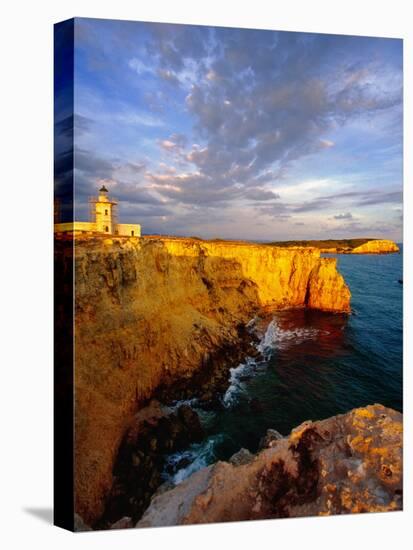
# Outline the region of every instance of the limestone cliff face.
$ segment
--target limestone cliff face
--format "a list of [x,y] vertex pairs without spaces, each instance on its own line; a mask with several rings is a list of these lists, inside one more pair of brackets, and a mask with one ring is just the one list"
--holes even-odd
[[307,298],[306,302],[308,307],[313,308],[322,309],[328,311],[350,311],[350,292],[342,276],[336,269],[336,259],[332,258],[326,258],[319,261],[312,271],[310,275],[307,292]]
[[399,252],[399,247],[393,241],[389,240],[373,240],[355,248],[350,252],[353,254],[382,254]]
[[160,526],[271,518],[401,510],[402,503],[402,414],[379,405],[374,405],[318,422],[306,422],[291,432],[290,437],[272,440],[268,447],[255,456],[244,458],[239,465],[223,462],[204,468],[173,489],[154,497],[149,507],[137,527]]
[[241,243],[195,241],[188,239],[117,239],[77,240],[75,248],[75,465],[75,508],[87,523],[93,523],[103,512],[104,499],[112,485],[112,469],[122,437],[136,411],[160,385],[168,385],[179,379],[187,379],[205,366],[223,345],[240,343],[239,326],[246,323],[259,308],[278,308],[306,306],[337,311],[348,311],[350,294],[332,261],[319,258],[319,250],[301,248],[289,249]]

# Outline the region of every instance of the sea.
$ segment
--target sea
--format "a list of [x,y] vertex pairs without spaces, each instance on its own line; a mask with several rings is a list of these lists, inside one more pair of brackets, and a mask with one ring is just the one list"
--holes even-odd
[[353,408],[378,403],[402,412],[403,292],[403,247],[400,243],[400,254],[376,255],[337,255],[338,268],[351,289],[352,314],[346,315],[299,309],[286,310],[250,320],[250,329],[259,333],[260,340],[257,346],[262,355],[259,359],[248,357],[230,371],[228,389],[215,410],[204,410],[195,399],[189,403],[198,413],[205,430],[205,439],[179,452],[166,457],[164,479],[177,484],[199,469],[219,460],[227,460],[242,447],[256,453],[261,439],[270,427],[287,436],[294,427],[307,420],[318,420],[349,411]]

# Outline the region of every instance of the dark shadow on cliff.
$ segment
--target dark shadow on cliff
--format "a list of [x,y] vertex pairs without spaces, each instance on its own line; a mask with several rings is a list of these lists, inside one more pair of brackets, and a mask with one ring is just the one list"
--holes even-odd
[[53,509],[51,508],[42,508],[33,507],[29,508],[24,508],[23,511],[28,514],[37,518],[50,525],[53,525]]

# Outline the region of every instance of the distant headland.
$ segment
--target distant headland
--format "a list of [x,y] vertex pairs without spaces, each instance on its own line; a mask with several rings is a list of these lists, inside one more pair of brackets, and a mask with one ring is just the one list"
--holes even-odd
[[311,247],[318,248],[322,253],[345,254],[381,254],[396,253],[400,251],[396,243],[390,240],[384,239],[355,238],[353,239],[347,239],[307,240],[297,240],[273,242],[269,243],[270,245],[291,248],[289,247]]

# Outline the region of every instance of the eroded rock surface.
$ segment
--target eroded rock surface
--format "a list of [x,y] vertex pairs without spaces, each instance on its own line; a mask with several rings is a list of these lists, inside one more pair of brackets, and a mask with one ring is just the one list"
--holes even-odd
[[235,465],[225,462],[219,462],[201,470],[173,489],[153,498],[150,506],[136,527],[146,527],[271,518],[401,510],[402,506],[402,414],[381,405],[373,405],[317,422],[307,421],[291,432],[289,437],[273,440],[270,447],[259,452],[252,461]]
[[[201,241],[188,239],[86,238],[75,242],[75,462],[75,508],[88,524],[94,524],[104,511],[105,502],[113,483],[113,468],[123,436],[130,426],[134,415],[162,387],[164,392],[180,383],[184,388],[200,373],[206,373],[223,358],[229,368],[231,355],[246,354],[251,338],[246,338],[244,326],[262,308],[312,307],[330,310],[349,311],[349,295],[333,264],[326,265],[318,250],[310,248],[283,248],[245,243]],[[64,250],[73,243],[61,241],[56,245],[56,262],[71,262]],[[337,297],[327,295],[338,291]]]

